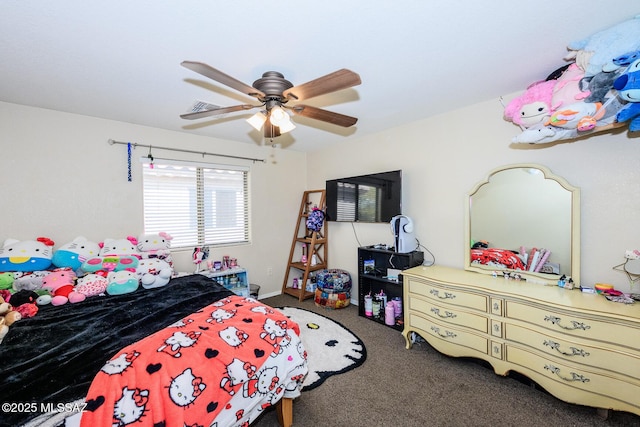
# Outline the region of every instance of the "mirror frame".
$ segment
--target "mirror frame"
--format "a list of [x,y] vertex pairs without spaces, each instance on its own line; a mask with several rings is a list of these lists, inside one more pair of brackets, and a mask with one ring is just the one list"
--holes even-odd
[[524,163],[503,166],[493,169],[481,182],[477,183],[473,189],[467,193],[465,215],[465,239],[464,246],[465,250],[464,269],[485,274],[492,274],[496,271],[502,272],[506,271],[520,274],[522,278],[530,281],[556,285],[561,275],[550,274],[508,269],[497,270],[493,268],[471,263],[471,198],[480,188],[489,183],[492,176],[503,171],[521,168],[538,169],[543,173],[544,179],[553,180],[570,193],[571,199],[570,253],[571,277],[577,287],[580,283],[580,189],[570,184],[563,178],[554,174],[547,168],[538,164]]

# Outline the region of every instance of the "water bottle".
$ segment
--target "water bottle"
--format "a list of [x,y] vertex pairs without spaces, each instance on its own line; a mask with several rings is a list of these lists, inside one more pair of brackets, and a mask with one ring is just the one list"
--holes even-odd
[[388,301],[385,307],[385,324],[391,326],[395,325],[395,309],[394,304],[392,301]]

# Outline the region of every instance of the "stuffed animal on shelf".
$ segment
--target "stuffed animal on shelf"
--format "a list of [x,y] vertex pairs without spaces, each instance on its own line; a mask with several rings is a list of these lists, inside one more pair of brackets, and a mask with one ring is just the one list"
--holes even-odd
[[594,129],[598,120],[604,116],[605,110],[601,103],[589,103],[582,102],[569,105],[553,113],[544,125],[550,125],[561,128],[574,129],[582,132]]
[[553,112],[552,103],[553,92],[556,82],[552,80],[536,82],[528,87],[523,94],[510,101],[506,106],[504,112],[505,119],[519,125],[524,128],[529,128],[549,118]]
[[108,283],[106,291],[109,295],[119,295],[133,292],[139,288],[139,281],[135,271],[122,270],[120,271],[112,271],[108,273],[107,278]]
[[584,76],[584,71],[576,64],[572,62],[566,69],[555,81],[555,84],[552,91],[552,96],[551,105],[553,110],[556,110],[567,105],[572,104],[585,99],[590,93],[587,88],[586,91],[581,88],[581,81]]
[[82,264],[86,259],[97,256],[100,252],[101,248],[97,242],[93,242],[82,236],[78,236],[71,242],[64,244],[53,253],[52,262],[53,265],[58,268],[70,268],[77,272],[81,268]]
[[77,277],[74,271],[69,268],[61,268],[53,271],[45,277],[42,288],[49,291],[52,296],[51,304],[55,306],[66,304],[68,302],[79,302],[73,294],[75,283]]
[[148,289],[164,286],[169,283],[173,273],[173,270],[167,262],[161,259],[155,258],[146,259],[142,258],[139,262],[136,272],[138,278],[143,288]]
[[138,237],[137,244],[137,248],[141,257],[144,258],[158,258],[167,262],[171,266],[173,265],[170,251],[172,236],[164,231],[159,233],[153,233],[143,234]]
[[596,33],[583,39],[572,42],[567,46],[571,52],[565,59],[577,59],[581,53],[585,53],[586,59],[582,67],[585,72],[585,77],[592,76],[603,71],[613,69],[612,60],[628,52],[640,50],[640,15],[633,18]]
[[614,82],[614,87],[618,92],[619,97],[629,103],[627,106],[618,112],[617,117],[618,122],[624,122],[629,121],[629,130],[633,132],[640,130],[640,59],[633,62],[622,75],[619,76]]
[[99,256],[124,255],[135,256],[139,258],[141,257],[137,248],[137,238],[133,236],[129,236],[122,239],[116,239],[108,238],[99,243],[100,248]]
[[51,266],[51,262],[54,243],[51,239],[44,237],[39,237],[35,240],[20,241],[15,239],[6,239],[0,251],[0,272],[22,272],[42,270],[46,270]]

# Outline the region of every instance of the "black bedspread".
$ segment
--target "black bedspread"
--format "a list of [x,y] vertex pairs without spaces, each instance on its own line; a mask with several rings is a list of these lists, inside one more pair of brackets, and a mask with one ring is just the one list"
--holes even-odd
[[[189,314],[233,293],[202,275],[190,275],[173,279],[164,287],[149,290],[141,288],[131,294],[89,298],[82,303],[42,307],[35,317],[21,320],[13,325],[0,346],[0,376],[3,387],[0,393],[0,403],[19,403],[54,404],[68,402],[85,397],[94,376],[111,356],[124,347],[179,320]],[[9,413],[2,411],[0,415],[0,425],[16,426],[39,414],[37,413]]]

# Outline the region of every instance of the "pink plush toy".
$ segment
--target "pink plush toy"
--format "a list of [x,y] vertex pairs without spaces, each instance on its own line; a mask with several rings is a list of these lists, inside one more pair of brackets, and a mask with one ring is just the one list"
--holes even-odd
[[553,110],[556,111],[560,108],[583,100],[590,95],[590,91],[582,91],[580,88],[580,81],[584,76],[584,72],[579,66],[574,63],[572,63],[562,74],[556,81],[553,89],[551,105]]
[[77,279],[77,283],[74,291],[69,295],[70,302],[80,302],[88,297],[95,296],[106,293],[106,289],[108,284],[108,281],[105,274],[95,274],[91,273]]
[[506,119],[525,128],[528,128],[545,121],[550,117],[553,112],[552,103],[553,91],[556,84],[556,80],[548,80],[535,83],[529,86],[521,96],[515,98],[509,102],[505,108],[504,115]]
[[75,272],[70,268],[61,268],[53,271],[43,279],[43,289],[48,290],[52,296],[51,304],[55,306],[66,304],[68,302],[79,302],[85,298],[79,299],[78,298],[74,291],[76,276]]

